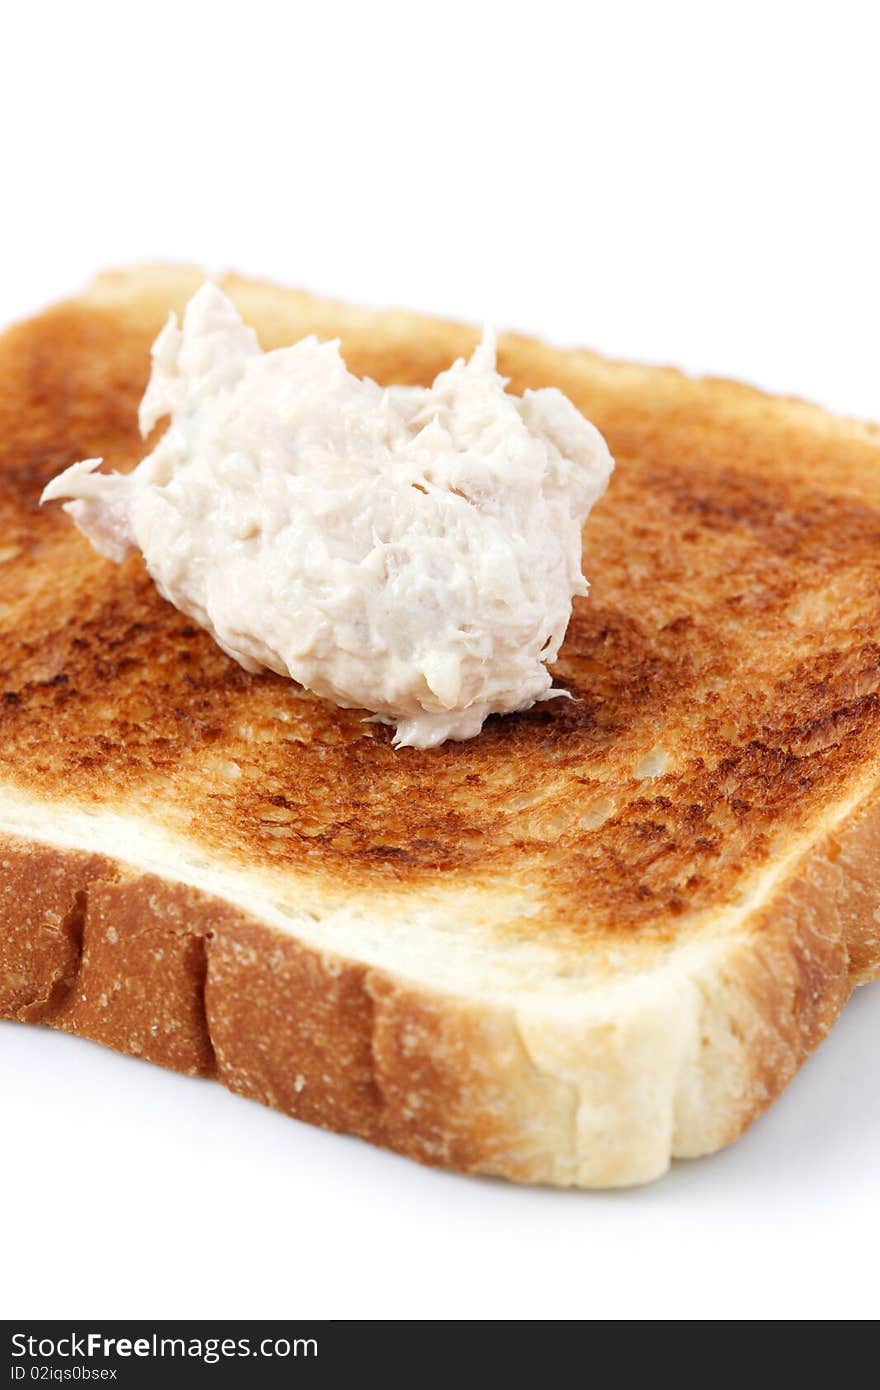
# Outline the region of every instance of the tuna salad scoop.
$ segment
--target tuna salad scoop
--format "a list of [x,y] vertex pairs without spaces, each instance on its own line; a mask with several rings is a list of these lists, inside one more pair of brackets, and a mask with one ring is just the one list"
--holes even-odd
[[424,748],[477,735],[488,715],[518,711],[557,694],[547,667],[555,661],[570,619],[573,596],[588,593],[582,566],[582,527],[612,475],[613,462],[603,438],[558,389],[542,389],[514,397],[497,371],[494,338],[487,332],[469,361],[458,360],[428,387],[381,387],[348,371],[337,341],[323,343],[311,335],[291,347],[264,352],[228,297],[207,283],[189,301],[181,326],[172,314],[152,348],[152,374],[138,414],[144,437],[165,416],[170,424],[153,450],[128,475],[98,472],[100,458],[75,463],[46,486],[41,500],[67,498],[66,509],[96,549],[117,562],[136,547],[162,595],[212,634],[222,649],[249,671],[269,668],[344,708],[362,708],[395,727],[394,744]]

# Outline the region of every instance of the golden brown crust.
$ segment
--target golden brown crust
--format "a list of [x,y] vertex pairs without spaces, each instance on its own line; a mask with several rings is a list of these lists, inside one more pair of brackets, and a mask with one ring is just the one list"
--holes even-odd
[[[157,594],[136,558],[118,568],[94,555],[58,509],[36,510],[42,483],[75,458],[102,454],[113,467],[130,467],[143,452],[135,427],[151,336],[199,282],[195,271],[105,277],[88,298],[52,310],[0,338],[0,734],[5,780],[50,803],[126,811],[188,840],[208,859],[314,885],[326,900],[500,882],[528,888],[535,910],[504,925],[500,944],[548,943],[574,970],[589,951],[638,948],[674,954],[703,924],[736,912],[747,923],[718,966],[692,969],[683,985],[695,1031],[669,1051],[669,1151],[696,1153],[731,1139],[776,1094],[837,1015],[850,986],[880,967],[880,930],[874,916],[880,823],[869,802],[831,836],[828,816],[873,781],[880,754],[880,435],[798,403],[776,401],[731,383],[693,382],[672,371],[638,368],[505,337],[500,360],[515,389],[559,384],[606,434],[619,468],[586,533],[591,597],[577,603],[556,676],[576,698],[490,722],[479,739],[426,752],[392,749],[386,731],[301,694],[274,675],[248,676]],[[98,856],[9,842],[2,885],[7,920],[0,949],[0,1014],[51,1023],[187,1072],[218,1075],[231,1088],[328,1127],[345,1129],[425,1160],[537,1181],[626,1181],[661,1170],[661,1158],[586,1158],[584,1067],[542,1060],[542,1045],[511,1011],[463,1001],[310,947],[223,902]],[[340,333],[351,367],[383,381],[426,381],[474,342],[473,330],[402,315],[356,311],[231,278],[229,285],[268,347],[308,332]],[[794,853],[788,878],[750,914],[738,908],[749,884]],[[570,1056],[586,1045],[571,1032]],[[660,1037],[673,1027],[661,1008]]]
[[[533,1182],[603,1184],[654,1176],[621,1170],[617,1153],[578,1152],[575,1089],[531,1060],[515,1020],[503,1011],[451,998],[313,948],[205,894],[99,857],[0,835],[0,1017],[47,1024],[186,1074],[217,1078],[232,1091],[322,1127],[354,1134],[425,1163]],[[846,830],[824,840],[754,918],[749,931],[699,985],[704,989],[696,1055],[683,1061],[676,1079],[670,1152],[682,1158],[707,1152],[735,1139],[775,1098],[833,1023],[851,990],[850,942],[856,959],[873,914],[862,891],[880,836],[880,804],[858,814]],[[615,1085],[614,1056],[600,1046],[594,1061]]]
[[321,1127],[355,1134],[426,1163],[529,1180],[535,1176],[521,1114],[529,1112],[530,1090],[553,1090],[553,1078],[520,1079],[521,1049],[512,1026],[474,1007],[437,996],[311,947],[195,890],[93,855],[41,846],[5,834],[0,839],[0,1017],[53,1026],[176,1071],[220,1080],[228,1089]]

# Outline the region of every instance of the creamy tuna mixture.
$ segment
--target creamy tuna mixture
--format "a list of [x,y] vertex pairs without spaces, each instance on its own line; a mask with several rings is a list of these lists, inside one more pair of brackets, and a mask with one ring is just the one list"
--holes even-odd
[[180,328],[173,314],[152,349],[152,375],[138,415],[144,436],[166,415],[171,421],[155,448],[129,475],[99,473],[100,458],[74,464],[47,486],[42,499],[69,498],[66,508],[97,550],[117,561],[138,547],[161,594],[211,633],[220,646],[247,670],[272,669],[342,707],[363,708],[396,728],[394,743],[422,748],[477,735],[487,715],[522,710],[554,694],[547,665],[555,660],[569,622],[573,595],[588,592],[581,568],[581,531],[591,508],[606,488],[614,464],[602,437],[561,392],[549,388],[513,397],[496,370],[494,339],[487,333],[469,361],[458,360],[428,388],[382,387],[348,372],[337,343],[308,337],[291,347],[264,353],[226,295],[208,283],[191,299]]

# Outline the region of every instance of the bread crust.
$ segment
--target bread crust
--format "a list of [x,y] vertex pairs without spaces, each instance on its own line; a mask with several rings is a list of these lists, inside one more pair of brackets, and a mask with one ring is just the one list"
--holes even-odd
[[4,836],[0,840],[0,1017],[51,1026],[187,1075],[217,1079],[230,1090],[323,1128],[348,1132],[426,1163],[474,1172],[494,1172],[525,1181],[545,1179],[555,1140],[532,1155],[531,1120],[540,1119],[545,1140],[560,1083],[532,1072],[512,1021],[488,1008],[442,997],[375,969],[316,950],[196,889],[135,870],[106,858]]
[[[0,1017],[58,1028],[187,1075],[214,1078],[236,1093],[319,1127],[353,1134],[426,1164],[534,1183],[610,1187],[659,1177],[673,1157],[695,1157],[731,1143],[775,1099],[836,1019],[852,988],[880,971],[876,918],[867,884],[875,872],[880,834],[880,805],[871,802],[813,848],[725,953],[723,967],[690,972],[683,987],[698,998],[679,1037],[667,1012],[639,1040],[606,1019],[560,1044],[572,1067],[542,1061],[527,1031],[560,1032],[552,1018],[525,1027],[514,1011],[485,1001],[456,998],[305,944],[203,892],[106,857],[0,836]],[[638,1092],[640,1048],[653,1052],[672,1037],[677,1044],[666,1093],[653,1098],[658,1120],[649,1143],[650,1117]],[[602,1107],[577,1084],[584,1072],[600,1077],[609,1092]],[[670,991],[670,1012],[681,1013],[681,998]],[[578,1108],[590,1112],[579,1126]]]
[[[551,349],[508,335],[501,358],[515,389],[559,384],[607,432],[620,470],[588,533],[592,597],[577,607],[557,674],[577,698],[492,724],[478,740],[425,754],[391,750],[384,731],[305,697],[293,702],[287,682],[245,674],[159,597],[136,558],[118,569],[92,554],[62,516],[35,513],[40,484],[75,457],[103,453],[114,466],[139,456],[134,424],[151,334],[200,282],[197,271],[159,269],[103,277],[86,297],[9,332],[0,343],[0,544],[0,740],[10,784],[44,803],[46,829],[1,837],[0,1016],[61,1028],[187,1074],[217,1078],[232,1090],[320,1126],[352,1133],[423,1162],[531,1182],[594,1186],[640,1182],[732,1140],[769,1104],[828,1030],[852,988],[880,971],[877,872],[880,818],[874,795],[880,745],[880,468],[877,430],[743,388]],[[289,882],[317,920],[350,900],[403,914],[453,885],[481,904],[501,883],[521,908],[485,910],[488,951],[519,958],[541,945],[580,991],[461,989],[420,970],[301,938],[171,870],[159,876],[106,848],[100,816],[119,806],[146,825],[159,819],[198,853],[237,872],[253,864],[280,893]],[[307,332],[340,333],[351,366],[383,380],[428,380],[475,339],[472,330],[406,315],[364,312],[233,278],[226,281],[268,347]],[[94,852],[53,839],[53,808],[74,805],[95,816]]]

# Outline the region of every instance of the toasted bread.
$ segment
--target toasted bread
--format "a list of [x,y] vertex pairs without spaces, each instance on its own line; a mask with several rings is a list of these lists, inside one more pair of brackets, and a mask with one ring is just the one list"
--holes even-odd
[[[833,1022],[853,987],[880,969],[880,697],[880,429],[741,386],[502,337],[498,360],[513,389],[558,385],[606,435],[618,469],[585,534],[590,597],[578,600],[555,674],[574,697],[489,721],[479,738],[426,751],[392,748],[390,730],[317,700],[279,676],[247,674],[157,593],[138,556],[118,567],[96,555],[59,509],[37,510],[42,485],[71,461],[97,455],[125,470],[144,452],[135,421],[153,335],[203,279],[195,269],[146,268],[101,276],[84,295],[9,330],[0,340],[0,861],[0,1016],[49,1024],[190,1074],[204,1075],[309,1122],[357,1134],[425,1162],[531,1182],[590,1186],[639,1182],[731,1141],[773,1100]],[[474,329],[402,313],[361,310],[228,275],[221,282],[269,348],[311,333],[339,337],[350,369],[384,382],[427,382],[477,341]]]

